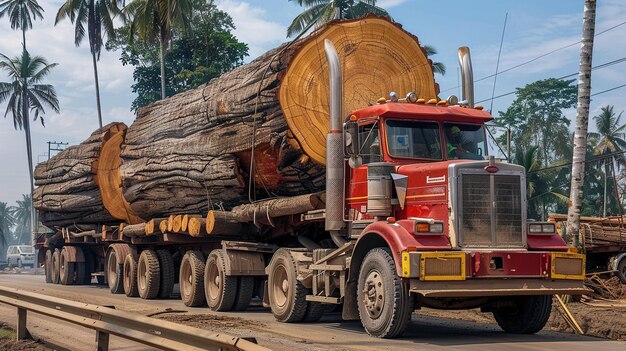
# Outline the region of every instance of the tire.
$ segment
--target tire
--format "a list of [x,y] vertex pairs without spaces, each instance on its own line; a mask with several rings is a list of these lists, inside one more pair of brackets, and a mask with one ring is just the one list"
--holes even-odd
[[98,275],[96,276],[97,284],[100,285],[105,285],[106,283],[106,277],[103,275]]
[[45,264],[44,262],[45,279],[46,283],[52,283],[52,254],[50,250],[48,249],[45,254]]
[[137,281],[137,260],[133,254],[128,254],[124,260],[123,271],[123,282],[124,292],[126,296],[131,297],[138,297],[139,293]]
[[237,278],[238,282],[237,292],[233,308],[233,310],[238,311],[244,311],[247,309],[254,294],[254,277],[250,276],[242,276]]
[[86,281],[85,275],[86,267],[86,263],[84,262],[75,262],[75,284],[78,285],[84,285],[88,284]]
[[21,259],[18,259],[17,262],[17,267],[19,268],[23,268],[23,265]]
[[533,334],[538,332],[543,329],[549,318],[552,307],[552,295],[543,295],[541,296],[523,296],[515,297],[511,300],[513,306],[504,307],[492,310],[494,317],[499,326],[507,333],[524,334]]
[[153,299],[158,296],[161,278],[161,273],[157,253],[152,250],[145,250],[141,252],[138,263],[137,280],[139,295],[142,299]]
[[205,261],[201,251],[191,250],[186,252],[182,259],[180,266],[179,278],[180,292],[181,298],[184,304],[189,307],[195,307],[204,306],[206,303],[206,299],[204,289],[204,279]]
[[230,276],[226,276],[225,261],[222,250],[216,249],[211,252],[207,258],[204,273],[204,285],[206,300],[210,309],[214,311],[231,311],[234,305],[236,297],[238,281],[237,277]]
[[112,294],[121,294],[124,292],[123,287],[123,262],[118,262],[116,251],[114,249],[110,249],[107,255],[105,270],[106,278],[109,288]]
[[174,262],[172,256],[170,252],[166,250],[157,250],[156,253],[158,258],[160,269],[160,284],[158,297],[162,299],[169,299],[171,296],[173,288],[175,281],[175,271]]
[[296,262],[289,250],[285,249],[280,249],[275,252],[269,265],[268,286],[268,297],[272,312],[277,320],[281,322],[299,322],[304,318],[308,305],[306,298],[308,291],[297,279],[297,271]]
[[64,248],[61,252],[60,256],[59,267],[60,283],[63,285],[73,285],[75,278],[75,263],[69,261],[69,256],[68,251]]
[[92,281],[92,274],[94,267],[94,257],[93,253],[89,250],[83,250],[83,254],[85,259],[84,266],[84,270],[82,278],[82,284],[85,285],[90,285]]
[[367,333],[372,336],[382,338],[393,338],[402,334],[406,328],[412,310],[412,306],[407,284],[402,282],[397,274],[393,257],[389,249],[385,248],[374,248],[365,257],[360,268],[358,280],[357,301],[360,318]]
[[[315,322],[319,321],[324,314],[327,306],[329,306],[318,302],[313,302],[309,301],[305,314],[302,320],[304,322]],[[330,305],[330,306],[335,307],[335,305]]]
[[59,249],[55,249],[53,254],[52,255],[52,283],[55,284],[59,284],[60,282],[59,268],[60,264],[60,257],[61,253]]
[[617,266],[617,275],[622,284],[626,284],[626,257],[623,257],[620,261]]

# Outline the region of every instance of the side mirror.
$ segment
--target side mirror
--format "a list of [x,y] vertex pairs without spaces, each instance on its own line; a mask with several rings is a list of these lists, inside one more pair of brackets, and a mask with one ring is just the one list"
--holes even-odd
[[362,164],[362,160],[359,154],[359,146],[360,144],[358,128],[358,123],[354,121],[349,121],[344,124],[343,132],[344,130],[344,153],[349,159],[349,164],[352,168],[360,166]]

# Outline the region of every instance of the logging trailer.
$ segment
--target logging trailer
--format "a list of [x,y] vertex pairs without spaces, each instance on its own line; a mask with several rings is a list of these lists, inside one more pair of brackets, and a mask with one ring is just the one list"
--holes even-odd
[[470,56],[467,47],[459,50],[463,81],[463,101],[453,96],[446,100],[422,99],[411,92],[401,99],[394,93],[369,106],[342,117],[342,71],[336,49],[328,39],[324,44],[330,72],[330,128],[326,140],[326,192],[240,204],[229,211],[213,210],[202,216],[174,215],[137,224],[106,225],[94,230],[75,224],[38,238],[40,261],[45,262],[46,282],[66,284],[89,284],[95,275],[100,283],[106,282],[112,292],[149,299],[170,297],[175,283],[179,284],[180,296],[186,306],[206,306],[215,311],[243,310],[258,296],[280,322],[314,322],[335,305],[341,305],[344,320],[360,320],[369,335],[391,339],[403,333],[413,311],[420,308],[459,309],[477,308],[492,313],[503,330],[513,333],[535,333],[542,329],[550,315],[553,294],[582,294],[586,257],[572,252],[556,232],[554,223],[526,221],[525,169],[521,166],[500,162],[488,154],[484,124],[494,118],[480,107],[474,105]]

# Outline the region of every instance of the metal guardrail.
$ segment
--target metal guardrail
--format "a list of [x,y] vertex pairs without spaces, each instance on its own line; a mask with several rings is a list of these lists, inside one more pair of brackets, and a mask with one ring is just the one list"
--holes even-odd
[[109,349],[109,336],[113,335],[159,349],[176,351],[181,350],[214,350],[271,351],[266,348],[244,339],[220,333],[216,333],[171,322],[139,315],[102,306],[78,302],[0,286],[0,302],[17,307],[17,336],[18,340],[31,338],[27,326],[27,311],[33,312],[82,326],[96,331],[97,350],[105,351]]

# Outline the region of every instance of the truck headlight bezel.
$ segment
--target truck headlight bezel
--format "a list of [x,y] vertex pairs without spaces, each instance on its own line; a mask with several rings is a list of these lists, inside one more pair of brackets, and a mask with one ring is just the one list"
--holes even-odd
[[528,223],[528,234],[531,235],[555,235],[556,233],[556,228],[555,223],[551,222],[531,222],[533,223]]

